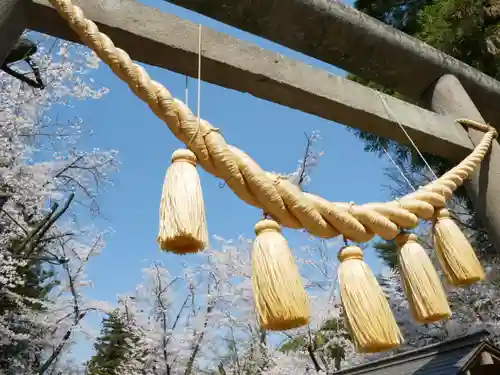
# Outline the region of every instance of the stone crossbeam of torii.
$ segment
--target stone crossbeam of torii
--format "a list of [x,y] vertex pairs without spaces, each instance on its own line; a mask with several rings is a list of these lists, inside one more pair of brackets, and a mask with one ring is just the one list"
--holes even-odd
[[[373,90],[349,80],[208,28],[203,28],[202,64],[204,81],[242,92],[407,144],[408,140],[398,123],[402,125],[422,151],[436,154],[457,162],[469,153],[483,135],[474,130],[466,130],[454,122],[455,118],[464,117],[483,122],[483,118],[467,93],[472,97],[486,120],[500,127],[500,112],[495,110],[500,98],[500,82],[442,53],[343,4],[324,0],[173,0],[172,2],[281,44],[392,88],[421,103],[427,110]],[[193,77],[197,76],[198,28],[196,24],[131,0],[108,2],[101,0],[73,0],[89,18],[121,48],[127,51],[134,60]],[[77,37],[46,0],[0,0],[0,64],[24,30],[30,29],[65,39],[78,42]],[[489,233],[494,246],[500,250],[500,148],[495,140],[490,154],[466,187],[478,213]],[[380,95],[385,99],[392,113],[387,112]],[[106,3],[116,5],[103,8]]]

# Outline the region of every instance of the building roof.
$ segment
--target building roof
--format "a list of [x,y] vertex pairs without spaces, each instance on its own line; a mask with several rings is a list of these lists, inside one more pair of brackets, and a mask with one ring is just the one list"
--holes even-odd
[[353,375],[358,374],[381,375],[454,375],[461,374],[473,365],[482,352],[486,351],[497,358],[499,357],[500,351],[488,343],[488,332],[484,330],[472,334],[434,344],[418,349],[402,353],[391,357],[385,358],[335,372],[335,375]]

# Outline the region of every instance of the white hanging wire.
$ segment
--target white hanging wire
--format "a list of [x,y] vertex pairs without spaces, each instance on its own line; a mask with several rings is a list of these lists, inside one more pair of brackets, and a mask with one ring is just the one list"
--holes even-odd
[[[387,102],[380,92],[376,90],[376,92],[380,99],[385,109],[389,116],[393,118],[397,123],[408,139],[417,152],[420,157],[430,172],[431,172],[435,179],[439,179],[436,174],[427,161],[411,137],[401,123],[389,106]],[[412,185],[404,174],[402,170],[396,163],[384,147],[385,154],[386,153],[394,164],[398,169],[405,180],[412,189],[416,191],[415,187]],[[434,238],[434,233],[435,232],[431,231],[431,238],[433,242]],[[451,214],[454,212],[450,210]]]
[[383,145],[382,148],[385,153],[397,169],[403,178],[410,188],[414,191],[416,191],[416,189],[414,186],[406,176],[404,173],[404,172],[397,162],[395,161],[387,150]]
[[379,91],[376,91],[376,92],[380,99],[385,109],[389,115],[391,117],[395,120],[410,142],[428,169],[434,177],[435,179],[439,179],[438,178],[436,174],[431,167],[411,137],[406,130],[397,117],[393,112],[386,101],[382,95]]
[[197,87],[197,115],[198,129],[200,126],[200,118],[201,112],[200,114],[201,102],[201,73],[202,41],[202,26],[203,25],[199,24],[198,42],[198,66]]
[[185,79],[185,103],[187,107],[189,107],[188,100],[188,90],[189,78],[186,74]]
[[[187,144],[188,148],[190,147],[191,143],[195,138],[197,136],[201,126],[201,108],[201,72],[202,50],[202,26],[203,25],[199,24],[198,33],[198,61],[197,84],[197,128],[195,132]],[[188,95],[187,84],[188,80],[186,75],[186,106],[187,104]]]

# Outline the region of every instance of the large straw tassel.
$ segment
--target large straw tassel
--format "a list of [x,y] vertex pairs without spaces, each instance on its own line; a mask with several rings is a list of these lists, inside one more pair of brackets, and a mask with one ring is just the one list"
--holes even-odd
[[172,163],[167,171],[164,182],[160,207],[160,213],[159,234],[157,240],[161,249],[179,254],[195,253],[205,248],[208,242],[208,235],[203,196],[199,177],[196,167],[197,158],[189,149],[178,149],[172,155]]
[[341,263],[338,271],[341,299],[349,329],[354,341],[357,351],[367,353],[389,350],[399,346],[402,341],[402,336],[398,327],[387,300],[375,277],[368,266],[363,260],[362,250],[356,246],[347,246],[340,250],[338,257]]
[[257,236],[253,244],[252,259],[252,284],[255,303],[261,327],[268,330],[285,330],[299,327],[307,324],[309,320],[309,305],[308,298],[302,284],[299,272],[286,240],[281,233],[279,224],[272,220],[265,219],[255,224],[255,232]]
[[399,250],[398,263],[405,295],[408,300],[411,312],[414,318],[417,322],[425,324],[447,319],[451,316],[451,311],[447,299],[446,294],[443,288],[438,275],[426,251],[417,241],[417,236],[413,234],[403,233],[397,236],[395,240]]
[[484,271],[470,243],[457,225],[452,219],[447,209],[442,209],[438,212],[434,222],[433,234],[434,240],[434,244],[439,262],[447,279],[452,285],[459,286],[469,285],[478,281],[484,280],[485,276]]

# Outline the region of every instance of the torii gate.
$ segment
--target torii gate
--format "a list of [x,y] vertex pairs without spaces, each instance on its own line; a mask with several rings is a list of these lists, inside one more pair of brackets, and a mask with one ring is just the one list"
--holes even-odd
[[[497,106],[500,101],[500,82],[417,40],[340,3],[311,0],[247,1],[244,10],[238,0],[211,1],[207,0],[172,0],[171,2],[191,9],[287,46],[382,84],[421,102],[429,111],[389,96],[382,94],[403,126],[422,150],[457,161],[469,153],[481,138],[481,134],[473,129],[466,130],[453,121],[456,117],[467,117],[481,122],[485,120],[500,129],[500,113]],[[203,80],[293,108],[404,143],[408,142],[394,118],[387,114],[376,92],[364,86],[205,27],[203,43]],[[190,76],[196,77],[197,26],[191,22],[130,0],[122,0],[119,7],[103,10],[97,0],[75,1],[92,20],[135,60]],[[0,0],[0,64],[24,30],[30,29],[79,43],[78,38],[46,0]],[[500,248],[500,149],[496,140],[489,158],[467,186],[468,193],[495,247]],[[481,111],[481,114],[468,96],[468,91]]]
[[[394,121],[402,128],[409,141],[419,143],[422,149],[456,160],[472,149],[467,157],[441,177],[412,193],[391,202],[360,205],[330,202],[318,196],[303,192],[289,181],[262,170],[248,155],[227,143],[217,129],[204,120],[197,118],[160,83],[153,81],[144,69],[133,62],[130,57],[192,76],[194,47],[200,40],[193,35],[194,25],[130,0],[126,0],[105,12],[95,2],[77,1],[85,14],[69,0],[50,0],[64,19],[130,89],[162,119],[176,137],[190,148],[175,151],[163,187],[158,241],[162,249],[179,253],[196,252],[205,248],[208,238],[201,190],[195,166],[197,162],[213,175],[224,180],[244,202],[262,209],[267,216],[255,226],[256,237],[252,254],[252,281],[254,298],[261,328],[273,330],[286,330],[307,324],[309,317],[308,301],[287,242],[280,233],[280,227],[305,228],[312,234],[326,239],[342,234],[346,241],[365,242],[377,234],[386,239],[395,239],[398,244],[401,275],[414,318],[423,324],[449,318],[451,313],[446,296],[432,262],[413,234],[404,230],[414,228],[420,219],[432,220],[436,251],[444,273],[451,284],[461,286],[484,279],[484,272],[466,238],[450,217],[445,204],[459,185],[467,181],[469,193],[496,247],[500,244],[500,214],[495,208],[500,170],[497,130],[487,125],[459,80],[470,90],[492,122],[496,121],[493,103],[500,91],[498,82],[423,44],[374,21],[349,7],[320,0],[279,0],[270,3],[260,0],[241,4],[235,0],[225,0],[222,13],[204,0],[181,0],[177,2],[329,61],[335,61],[332,51],[340,57],[338,65],[397,89],[434,110],[430,112],[320,70],[210,30],[203,55],[208,72],[203,80],[231,88],[400,141]],[[363,258],[362,249],[348,245],[339,250],[339,276],[342,305],[357,349],[370,352],[390,349],[400,344],[402,337],[383,292]],[[1,63],[26,27],[70,40],[79,40],[45,0],[0,0]],[[349,33],[350,42],[335,42],[326,36],[333,30],[335,36]],[[409,76],[398,72],[400,64],[416,69]],[[371,41],[391,55],[377,54],[367,41]],[[373,66],[357,63],[363,55]],[[120,50],[90,19],[114,39]],[[389,104],[397,114],[387,112]]]

